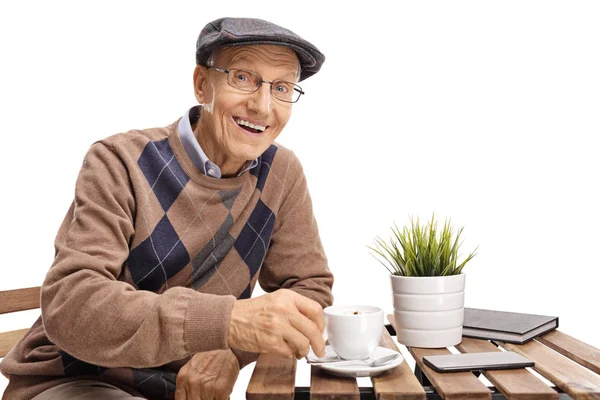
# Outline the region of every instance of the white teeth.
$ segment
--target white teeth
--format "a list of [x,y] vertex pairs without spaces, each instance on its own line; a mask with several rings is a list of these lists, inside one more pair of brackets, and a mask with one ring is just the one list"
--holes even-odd
[[253,124],[247,121],[237,118],[235,120],[237,124],[250,127],[251,128],[258,130],[263,131],[266,129],[266,126],[264,126]]

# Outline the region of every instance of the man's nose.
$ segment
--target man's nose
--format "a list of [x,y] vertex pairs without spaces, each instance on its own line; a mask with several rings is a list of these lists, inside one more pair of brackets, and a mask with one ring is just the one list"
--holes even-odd
[[272,99],[271,92],[271,87],[269,83],[263,82],[263,83],[256,92],[252,93],[249,97],[248,108],[260,115],[268,114],[271,110],[271,103]]

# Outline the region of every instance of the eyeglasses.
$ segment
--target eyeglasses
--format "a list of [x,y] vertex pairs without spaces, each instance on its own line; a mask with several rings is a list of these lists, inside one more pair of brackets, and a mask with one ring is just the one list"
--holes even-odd
[[304,93],[301,87],[293,83],[282,80],[267,81],[262,79],[260,75],[249,71],[238,69],[224,69],[213,67],[207,67],[209,69],[228,74],[227,75],[227,81],[230,86],[243,91],[251,93],[255,92],[260,88],[263,83],[267,83],[271,85],[271,95],[275,98],[282,101],[290,103],[294,103],[298,101],[300,97]]

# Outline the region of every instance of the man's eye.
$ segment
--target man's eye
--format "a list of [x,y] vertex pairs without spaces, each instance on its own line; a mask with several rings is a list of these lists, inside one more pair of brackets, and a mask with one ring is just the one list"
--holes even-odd
[[290,90],[289,85],[282,84],[278,84],[275,88],[276,91],[282,93],[288,93]]
[[249,78],[246,74],[240,73],[239,72],[236,76],[236,80],[243,81],[248,81],[249,79]]

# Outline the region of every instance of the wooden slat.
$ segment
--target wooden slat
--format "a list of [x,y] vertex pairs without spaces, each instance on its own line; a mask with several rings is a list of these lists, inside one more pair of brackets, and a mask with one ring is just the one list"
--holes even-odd
[[0,314],[38,308],[40,307],[40,287],[33,287],[29,288],[11,290],[0,291]]
[[541,343],[534,340],[522,345],[518,345],[505,343],[499,343],[507,350],[514,351],[532,360],[535,364],[534,369],[540,374],[575,399],[600,399],[600,376],[597,375],[558,353]]
[[286,358],[272,354],[261,354],[258,359],[246,392],[247,399],[251,400],[292,399],[294,398],[295,384],[296,362],[296,358]]
[[[373,385],[374,391],[378,400],[425,400],[427,395],[408,364],[405,360],[402,364],[379,375],[371,378]],[[400,351],[385,327],[380,344],[382,346],[396,351]]]
[[[513,400],[557,399],[558,399],[558,393],[527,370],[523,369],[506,370],[498,370],[482,371],[486,378],[507,398]],[[461,343],[455,346],[461,353],[492,352],[502,352],[489,341],[469,338],[463,338]]]
[[23,329],[0,333],[0,358],[4,357],[10,350],[29,330],[29,328]]
[[356,379],[354,378],[349,378],[333,376],[327,373],[317,366],[311,366],[311,373],[310,396],[310,400],[335,400],[339,399],[350,400],[360,400],[360,394]]
[[600,350],[568,335],[562,332],[556,330],[535,339],[538,341],[591,370],[599,374],[600,374]]
[[[431,349],[409,347],[409,350],[419,367],[433,385],[442,398],[447,400],[460,399],[491,399],[491,391],[470,372],[437,373],[423,363],[423,356],[451,354],[447,348]],[[388,315],[388,319],[396,330],[396,326],[393,315]]]
[[415,359],[416,362],[440,395],[446,400],[457,399],[491,399],[491,391],[470,372],[437,373],[433,370],[424,364],[422,360],[424,356],[452,354],[447,348],[431,349],[410,347],[409,350]]

